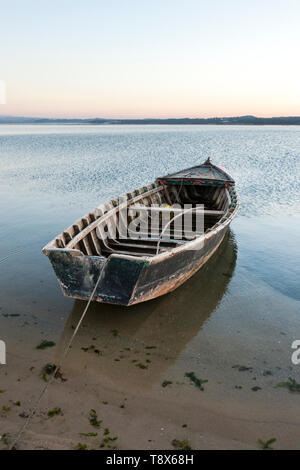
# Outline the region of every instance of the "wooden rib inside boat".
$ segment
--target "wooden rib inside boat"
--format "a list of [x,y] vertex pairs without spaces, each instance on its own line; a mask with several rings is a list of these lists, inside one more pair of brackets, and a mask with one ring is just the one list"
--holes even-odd
[[[234,181],[224,170],[212,165],[209,158],[204,164],[159,178],[153,183],[101,205],[77,221],[65,230],[44,248],[43,252],[49,257],[65,295],[77,298],[88,299],[99,276],[101,277],[94,300],[125,305],[130,305],[150,299],[171,291],[181,284],[204,264],[220,244],[238,208],[238,200],[235,190]],[[184,218],[188,213],[190,217],[188,228],[184,223]],[[201,214],[202,222],[199,230],[198,218]]]

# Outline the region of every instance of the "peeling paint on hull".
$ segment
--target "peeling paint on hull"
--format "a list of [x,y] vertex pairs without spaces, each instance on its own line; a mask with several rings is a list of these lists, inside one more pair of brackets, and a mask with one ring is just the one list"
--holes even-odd
[[64,295],[68,297],[84,300],[88,300],[99,277],[101,278],[93,301],[129,306],[156,298],[172,291],[181,285],[204,265],[218,248],[222,241],[228,228],[226,227],[204,245],[201,249],[175,253],[166,260],[164,259],[158,262],[154,262],[135,259],[126,259],[112,256],[108,259],[99,257],[85,256],[63,250],[51,250],[47,253],[55,272]]
[[205,250],[201,253],[197,253],[198,260],[196,260],[185,268],[184,270],[178,270],[169,275],[165,275],[164,278],[154,281],[157,286],[155,287],[149,287],[149,285],[144,286],[142,289],[140,288],[135,291],[129,305],[133,305],[142,302],[147,301],[166,294],[173,291],[184,283],[188,279],[194,275],[208,260],[215,252],[218,248],[222,242],[224,238],[226,229],[218,241],[217,239],[215,246],[210,251],[205,254]]
[[[109,228],[111,222],[122,210],[136,204],[162,206],[168,202],[168,207],[179,199],[179,192],[170,184],[169,193],[158,179],[155,183],[141,188],[100,206],[77,221],[44,247],[42,251],[50,260],[64,295],[68,297],[84,300],[89,300],[96,284],[99,279],[96,291],[92,300],[99,302],[129,306],[156,298],[172,291],[181,285],[204,265],[218,248],[238,210],[239,201],[233,185],[205,189],[206,200],[213,201],[212,208],[204,209],[206,223],[202,232],[197,234],[191,239],[177,237],[178,233],[173,232],[167,241],[162,242],[163,247],[152,240],[149,232],[143,233],[139,245],[135,238],[127,239],[128,244],[115,241],[110,246],[101,235],[105,228]],[[190,191],[184,190],[181,197],[202,199],[201,187],[197,190],[191,186]],[[96,231],[101,228],[99,237]],[[184,200],[178,203],[185,204]]]

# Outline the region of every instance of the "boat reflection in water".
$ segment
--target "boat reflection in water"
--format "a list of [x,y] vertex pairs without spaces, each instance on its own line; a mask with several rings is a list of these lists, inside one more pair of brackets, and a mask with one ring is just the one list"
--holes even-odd
[[[72,349],[65,361],[63,369],[67,368],[78,374],[87,372],[98,378],[102,384],[118,384],[124,388],[138,387],[143,388],[164,379],[163,374],[173,364],[189,342],[195,337],[211,314],[222,300],[235,269],[237,254],[237,248],[233,234],[229,231],[218,250],[199,272],[178,289],[167,295],[142,304],[126,307],[96,303],[92,303],[72,345]],[[57,352],[58,358],[71,335],[84,309],[87,302],[76,300],[63,332]]]

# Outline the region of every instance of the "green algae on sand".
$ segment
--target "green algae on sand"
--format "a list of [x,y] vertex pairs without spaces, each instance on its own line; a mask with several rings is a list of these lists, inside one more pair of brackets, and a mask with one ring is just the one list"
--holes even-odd
[[43,350],[47,348],[55,346],[56,343],[52,341],[44,340],[40,342],[40,344],[36,346],[36,349],[41,350]]
[[202,391],[204,391],[204,389],[203,384],[209,381],[205,379],[201,379],[197,378],[193,371],[188,373],[185,373],[185,376],[189,378],[195,385],[198,388]]
[[262,449],[265,450],[273,450],[273,448],[269,446],[272,444],[275,442],[276,442],[276,438],[272,438],[267,441],[264,441],[260,439],[258,439],[258,442]]
[[276,385],[276,387],[280,387],[287,388],[292,392],[300,392],[300,383],[297,383],[296,380],[290,377],[289,376],[288,381],[284,382],[281,382]]

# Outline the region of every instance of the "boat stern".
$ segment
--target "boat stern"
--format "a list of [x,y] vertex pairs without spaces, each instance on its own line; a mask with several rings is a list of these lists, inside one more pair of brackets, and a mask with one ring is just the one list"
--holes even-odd
[[49,258],[61,288],[64,295],[68,297],[84,300],[89,300],[96,283],[100,277],[99,283],[93,299],[95,301],[122,305],[126,306],[130,305],[137,283],[142,272],[149,263],[148,259],[132,257],[133,256],[112,255],[107,258],[99,256],[87,256],[78,250],[72,249],[65,249],[47,246],[41,251]]

